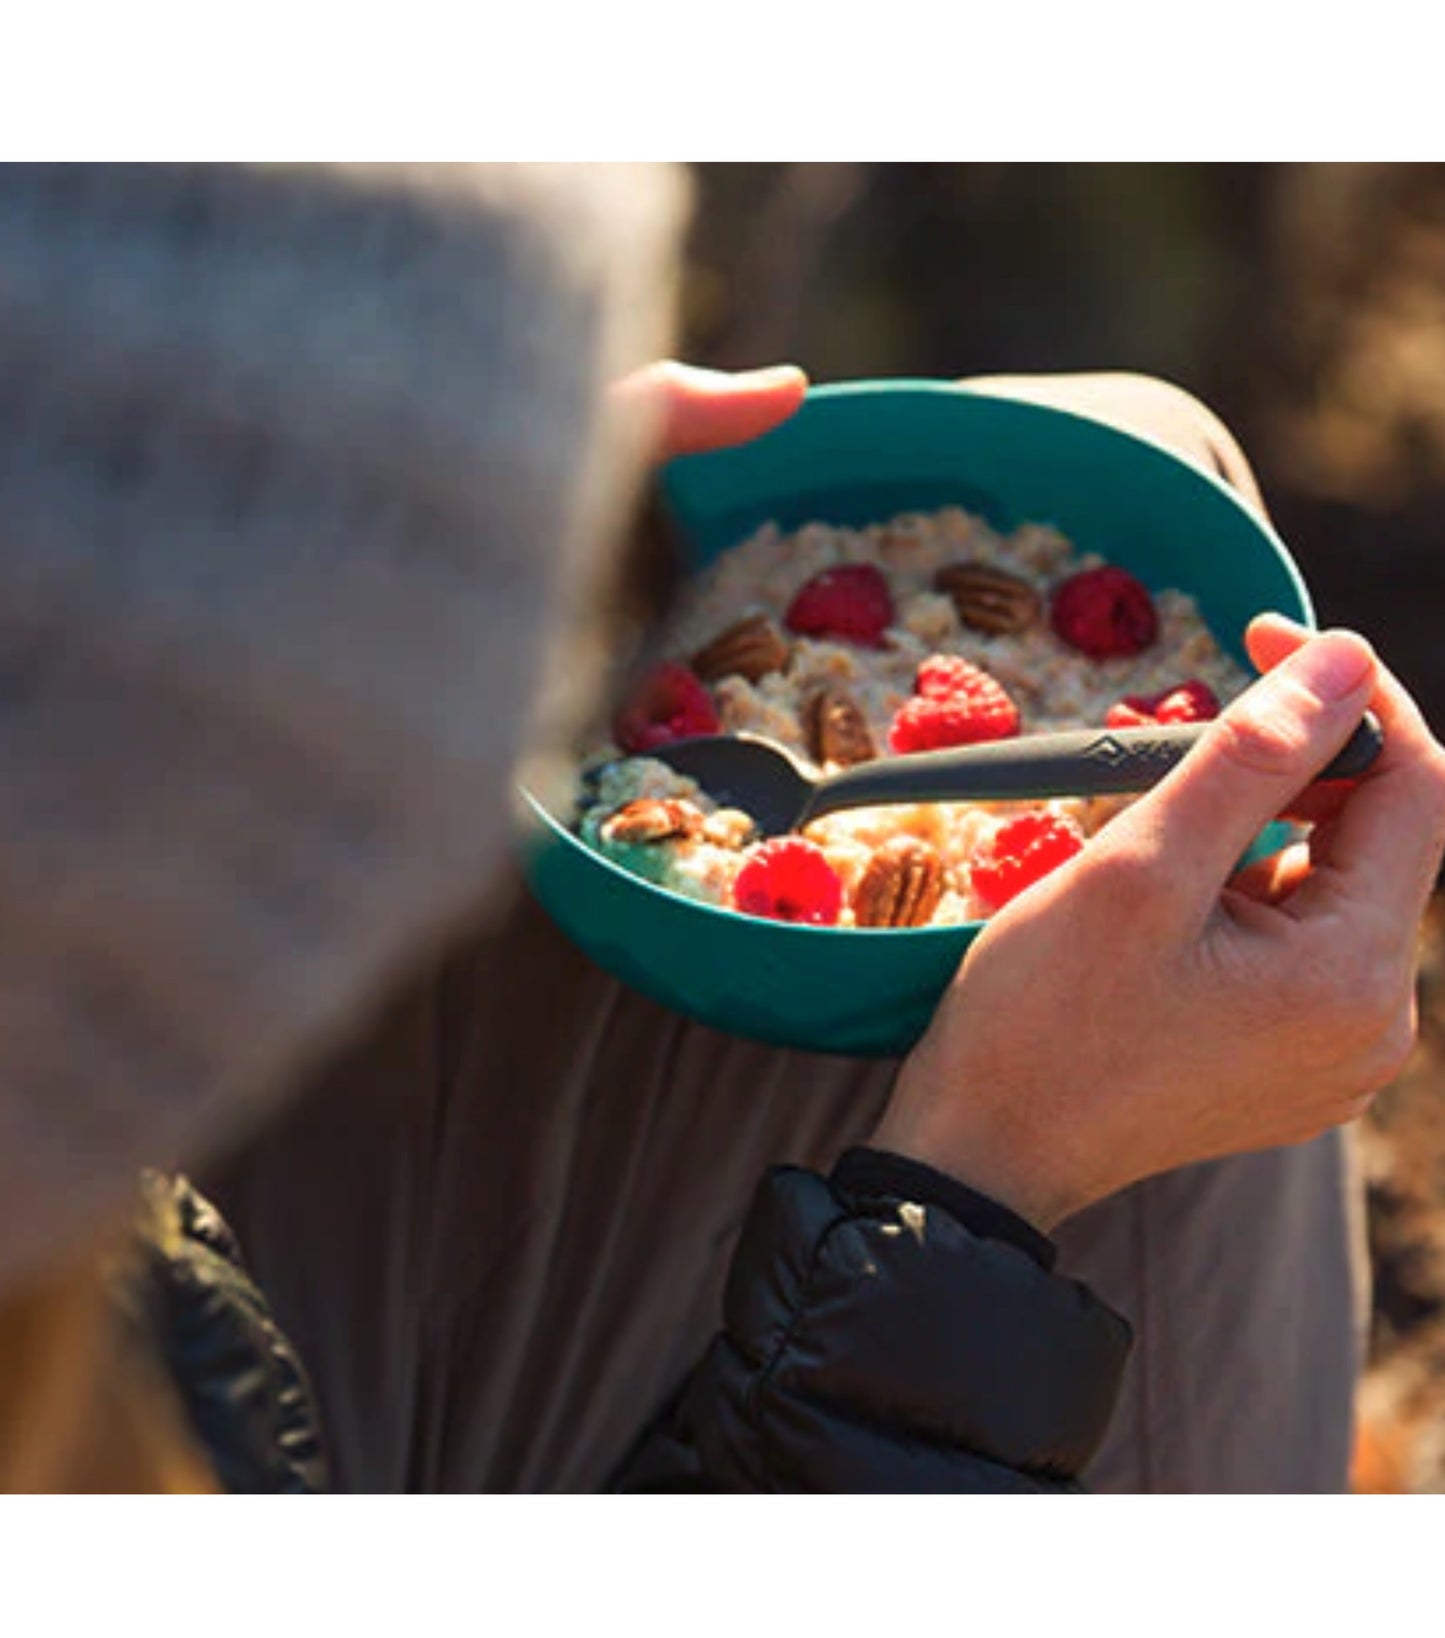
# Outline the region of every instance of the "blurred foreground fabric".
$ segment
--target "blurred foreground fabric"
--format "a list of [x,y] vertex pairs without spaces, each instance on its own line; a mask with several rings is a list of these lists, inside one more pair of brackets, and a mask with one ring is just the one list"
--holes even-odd
[[[563,644],[597,588],[597,547],[611,537],[637,469],[636,429],[613,429],[602,413],[605,383],[665,345],[682,185],[660,167],[0,166],[0,914],[7,927],[0,967],[0,1285],[33,1266],[121,1197],[140,1162],[168,1165],[251,1121],[382,986],[476,908],[507,835],[509,773],[527,732],[545,738],[568,711],[586,656],[542,649],[544,612]],[[552,689],[530,715],[539,680],[567,674],[574,692]]]

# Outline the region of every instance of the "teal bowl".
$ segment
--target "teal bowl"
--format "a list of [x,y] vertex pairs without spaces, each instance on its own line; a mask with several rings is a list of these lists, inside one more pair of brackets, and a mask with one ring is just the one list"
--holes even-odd
[[[1248,668],[1242,635],[1254,615],[1274,609],[1312,627],[1314,614],[1300,573],[1278,537],[1218,478],[1158,445],[1077,414],[943,383],[881,380],[814,388],[792,421],[748,446],[674,461],[662,474],[663,495],[698,568],[772,519],[785,530],[813,521],[857,525],[956,503],[1006,529],[1031,521],[1055,524],[1080,551],[1094,551],[1131,571],[1154,590],[1175,586],[1192,594],[1216,639]],[[672,1009],[727,1032],[793,1048],[865,1056],[902,1054],[918,1039],[981,924],[901,930],[815,928],[754,919],[694,901],[642,880],[589,850],[524,791],[526,865],[533,891],[560,927],[601,967]],[[1273,827],[1256,842],[1255,854],[1281,845],[1281,827]]]

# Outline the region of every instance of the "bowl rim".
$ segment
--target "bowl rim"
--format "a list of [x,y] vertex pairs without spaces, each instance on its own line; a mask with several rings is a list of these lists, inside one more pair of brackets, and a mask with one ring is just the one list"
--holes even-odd
[[[1206,484],[1231,505],[1271,547],[1299,599],[1305,625],[1314,630],[1317,619],[1310,593],[1291,552],[1268,518],[1252,508],[1226,479],[1161,441],[1075,410],[942,379],[900,377],[866,379],[810,385],[804,402],[876,396],[967,397],[986,400],[1047,418],[1061,417],[1127,443],[1145,447]],[[661,885],[628,870],[586,844],[549,811],[525,785],[518,783],[514,788],[532,814],[550,834],[631,889],[637,889],[693,911],[720,918],[733,930],[752,929],[767,936],[892,939],[903,937],[948,943],[975,937],[990,923],[980,920],[912,928],[864,928],[793,923],[749,916]],[[673,498],[669,474],[679,464],[731,454],[729,449],[675,458],[660,470],[658,478],[671,509]]]

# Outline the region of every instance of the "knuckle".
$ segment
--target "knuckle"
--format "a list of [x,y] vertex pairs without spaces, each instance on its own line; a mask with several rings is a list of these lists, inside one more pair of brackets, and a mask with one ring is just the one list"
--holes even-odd
[[1351,1065],[1358,1083],[1372,1094],[1394,1081],[1404,1070],[1412,1058],[1417,1044],[1418,1030],[1412,997],[1402,1000],[1398,987],[1381,985],[1360,1001],[1353,1016],[1344,1018],[1341,1039],[1344,1061]]
[[1278,778],[1289,775],[1297,769],[1306,748],[1305,737],[1300,728],[1282,716],[1263,714],[1249,709],[1242,709],[1218,719],[1214,732],[1215,753],[1226,762],[1251,775]]
[[1333,979],[1302,967],[1279,979],[1279,1005],[1290,1017],[1309,1020],[1316,1028],[1322,1020],[1326,1022],[1332,1035],[1339,1034],[1339,992]]
[[1329,957],[1301,960],[1285,980],[1288,998],[1303,1011],[1322,1021],[1339,1048],[1355,1052],[1375,1042],[1397,1013],[1401,1003],[1401,989],[1396,962],[1380,960],[1362,953],[1362,958],[1343,962]]
[[1331,951],[1321,949],[1320,941],[1300,939],[1292,946],[1277,978],[1285,1000],[1314,1013],[1334,1014],[1342,1002],[1348,1004],[1353,994],[1357,972],[1355,963],[1345,964],[1334,959]]
[[1423,790],[1425,805],[1432,819],[1432,836],[1437,847],[1445,847],[1445,750],[1437,746],[1432,748],[1423,771]]
[[1151,408],[1187,425],[1200,434],[1206,434],[1232,442],[1232,437],[1217,413],[1192,391],[1166,378],[1137,372],[1121,372],[1122,383],[1142,407]]
[[1445,827],[1445,750],[1433,745],[1422,754],[1412,772],[1414,789],[1418,792],[1418,800],[1422,808],[1434,818],[1437,828]]
[[1372,1108],[1377,1096],[1377,1090],[1373,1089],[1357,1093],[1347,1101],[1342,1107],[1335,1125],[1346,1125],[1364,1117]]
[[1438,852],[1445,848],[1445,751],[1433,744],[1391,770],[1396,796],[1395,807],[1402,823],[1426,840]]
[[1355,985],[1361,1016],[1377,1020],[1392,1021],[1400,1008],[1403,999],[1410,987],[1401,977],[1399,961],[1379,959],[1366,963],[1364,973]]
[[1392,974],[1372,964],[1350,982],[1340,982],[1337,986],[1335,1001],[1336,1008],[1352,1039],[1364,1039],[1374,1045],[1392,1024],[1400,1006],[1400,987]]
[[1369,1068],[1371,1085],[1377,1090],[1391,1083],[1401,1075],[1412,1060],[1418,1041],[1418,1028],[1414,1008],[1399,1010],[1378,1038]]

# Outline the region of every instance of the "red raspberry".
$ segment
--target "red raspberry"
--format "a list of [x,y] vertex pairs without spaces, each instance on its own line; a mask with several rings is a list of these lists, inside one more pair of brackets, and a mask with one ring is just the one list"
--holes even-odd
[[617,717],[613,728],[619,747],[632,754],[643,754],[674,741],[719,732],[720,723],[710,695],[695,674],[687,666],[670,661],[657,665],[644,679]]
[[806,583],[796,594],[783,617],[787,628],[802,636],[839,638],[877,648],[896,611],[886,581],[877,567],[871,564],[848,564],[824,571]]
[[1107,726],[1114,727],[1148,726],[1154,724],[1198,722],[1212,720],[1219,714],[1220,702],[1209,686],[1194,678],[1166,689],[1154,696],[1129,695],[1108,709],[1105,720]]
[[842,881],[817,845],[797,835],[768,840],[754,847],[735,878],[732,890],[734,906],[744,913],[787,922],[820,925],[836,925],[843,907],[844,893]]
[[1051,623],[1056,634],[1067,644],[1096,659],[1137,654],[1150,646],[1157,636],[1158,618],[1150,593],[1137,579],[1120,568],[1107,565],[1077,573],[1056,587],[1051,601]]
[[1030,812],[1004,822],[974,858],[971,868],[972,893],[992,912],[997,911],[1028,887],[1080,852],[1084,844],[1084,834],[1073,820],[1045,812]]
[[1017,707],[999,682],[986,672],[956,656],[933,656],[920,666],[916,684],[920,696],[909,700],[896,713],[888,736],[891,749],[900,755],[1013,737],[1019,731],[1019,715]]
[[946,700],[967,692],[976,685],[976,679],[987,674],[961,656],[935,653],[920,664],[915,677],[915,693],[927,699]]
[[1213,720],[1220,713],[1220,703],[1213,691],[1203,682],[1191,679],[1166,692],[1154,702],[1155,719],[1161,723],[1182,723]]

